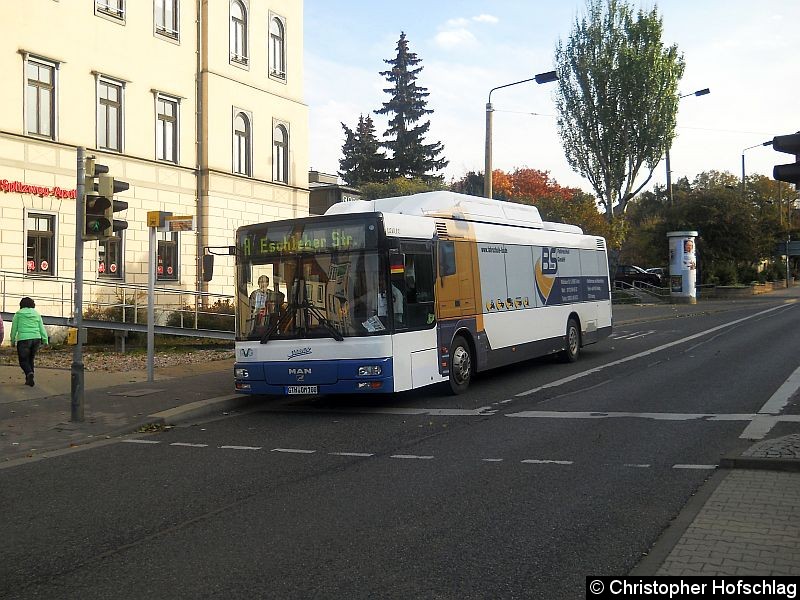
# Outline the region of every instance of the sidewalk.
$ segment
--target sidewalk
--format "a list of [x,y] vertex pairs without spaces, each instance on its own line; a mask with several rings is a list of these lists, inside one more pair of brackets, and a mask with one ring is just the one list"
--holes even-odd
[[36,387],[25,386],[19,366],[0,365],[0,468],[27,459],[47,457],[49,453],[133,432],[149,425],[161,425],[178,421],[220,415],[252,402],[252,398],[233,393],[233,359],[154,369],[154,382],[148,383],[146,370],[115,373],[103,371],[85,371],[84,422],[71,422],[71,374],[70,369],[36,368]]
[[[66,452],[73,448],[145,429],[152,424],[166,424],[221,415],[253,406],[260,400],[233,393],[232,359],[156,369],[154,381],[148,384],[146,372],[85,372],[85,421],[71,423],[70,370],[37,368],[35,388],[24,385],[19,367],[0,365],[0,470]],[[664,532],[646,557],[632,570],[630,575],[800,575],[800,433],[760,442],[739,456],[721,458],[720,466]],[[697,304],[614,305],[614,327],[734,310],[748,304],[800,301],[800,286],[765,295],[733,300],[702,301]]]

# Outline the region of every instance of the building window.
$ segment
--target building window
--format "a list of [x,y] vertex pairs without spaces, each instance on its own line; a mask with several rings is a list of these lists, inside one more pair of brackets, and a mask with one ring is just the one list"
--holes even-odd
[[110,150],[122,153],[123,147],[122,135],[123,129],[123,97],[124,83],[102,78],[98,78],[97,133],[97,143],[99,149]]
[[121,232],[114,232],[113,237],[99,241],[99,248],[98,273],[99,278],[123,279],[123,256]]
[[178,4],[178,0],[155,0],[155,25],[156,33],[177,40],[179,37]]
[[55,86],[56,64],[30,58],[26,62],[26,76],[27,80],[26,95],[26,127],[28,135],[35,135],[55,139]]
[[156,97],[156,159],[177,163],[179,159],[178,156],[178,115],[179,101],[178,99],[165,96],[159,93]]
[[273,146],[273,180],[277,182],[288,183],[288,128],[283,124],[279,124],[274,127]]
[[177,281],[179,277],[178,270],[179,263],[178,246],[178,232],[160,234],[162,238],[157,241],[157,259],[156,276],[157,280],[166,280]]
[[244,175],[251,176],[251,124],[249,116],[245,113],[240,111],[235,113],[233,128],[233,172]]
[[55,215],[29,213],[27,216],[26,269],[27,274],[46,275],[55,275]]
[[125,14],[125,0],[95,0],[95,13],[100,15],[109,16],[124,22]]
[[285,25],[283,19],[277,16],[271,16],[269,28],[269,52],[270,76],[278,78],[282,80],[286,80],[286,54]]
[[239,0],[232,0],[230,7],[231,20],[230,25],[230,60],[234,63],[247,66],[248,62],[248,28],[246,6]]

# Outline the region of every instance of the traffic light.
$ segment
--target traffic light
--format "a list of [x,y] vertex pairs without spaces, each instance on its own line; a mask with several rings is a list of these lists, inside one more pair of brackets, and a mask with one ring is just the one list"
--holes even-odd
[[111,230],[107,232],[106,237],[111,237],[114,232],[121,231],[127,229],[128,225],[127,221],[115,219],[115,213],[127,210],[128,206],[127,202],[113,199],[113,195],[125,191],[129,189],[129,183],[116,179],[109,175],[100,175],[99,187],[100,195],[111,200],[111,206],[107,207],[105,215],[111,224]]
[[95,163],[95,158],[86,158],[85,163],[85,185],[83,241],[108,239],[114,232],[126,229],[128,225],[126,221],[114,219],[114,212],[126,210],[128,206],[126,202],[113,199],[114,194],[129,189],[129,183],[117,180],[108,174],[109,168],[105,165]]
[[773,175],[774,179],[795,184],[795,189],[800,189],[800,132],[793,134],[778,136],[774,136],[772,145],[774,149],[780,152],[790,153],[795,155],[795,162],[781,165],[776,165],[773,170]]

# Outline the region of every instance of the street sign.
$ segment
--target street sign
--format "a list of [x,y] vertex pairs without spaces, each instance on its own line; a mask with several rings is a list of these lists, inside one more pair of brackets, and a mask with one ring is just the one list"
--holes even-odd
[[195,216],[187,215],[189,216],[168,216],[165,218],[163,227],[158,228],[161,231],[167,232],[186,231],[194,231],[196,228]]
[[[788,256],[800,256],[800,241],[788,241]],[[787,255],[787,242],[781,242],[776,245],[775,250],[775,255]]]

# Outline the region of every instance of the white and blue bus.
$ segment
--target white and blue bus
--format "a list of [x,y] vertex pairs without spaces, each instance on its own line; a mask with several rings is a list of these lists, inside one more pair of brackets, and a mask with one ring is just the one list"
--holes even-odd
[[567,361],[577,360],[581,347],[611,334],[612,318],[606,243],[602,237],[584,235],[579,227],[542,221],[535,207],[441,191],[370,201],[336,203],[324,215],[243,226],[237,230],[235,381],[236,391],[251,394],[337,394],[398,392],[442,382],[455,394],[465,391],[476,372],[556,352]]

